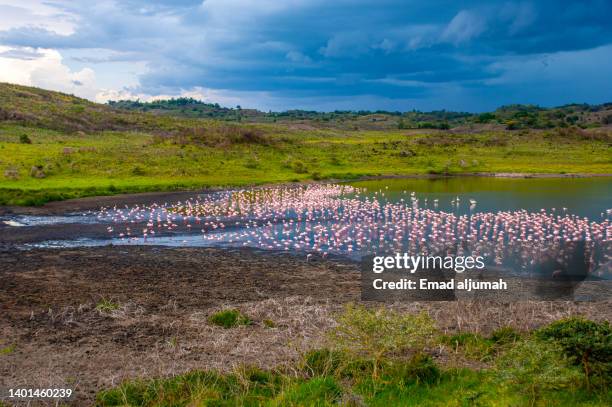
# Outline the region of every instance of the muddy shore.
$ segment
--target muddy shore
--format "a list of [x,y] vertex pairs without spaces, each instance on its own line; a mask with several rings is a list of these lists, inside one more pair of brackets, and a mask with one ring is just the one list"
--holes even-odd
[[[333,314],[342,308],[342,304],[360,300],[359,265],[344,259],[307,260],[302,256],[244,249],[135,247],[99,247],[71,249],[4,250],[0,255],[0,349],[6,349],[0,356],[0,386],[41,386],[67,384],[75,388],[78,394],[72,405],[91,405],[97,391],[117,384],[126,379],[167,376],[195,369],[229,369],[242,363],[270,367],[294,361],[303,350],[321,345],[325,330],[333,325]],[[527,330],[568,315],[581,314],[599,320],[612,316],[612,301],[594,303],[560,303],[532,302],[505,304],[454,302],[408,303],[393,306],[410,311],[427,309],[444,332],[463,330],[487,333],[499,327],[510,325]],[[228,307],[236,307],[249,315],[254,322],[250,326],[226,329],[210,325],[206,320],[213,312]],[[109,312],[98,311],[95,306],[103,300],[113,301],[119,308]],[[275,327],[267,327],[263,320],[273,320]]]

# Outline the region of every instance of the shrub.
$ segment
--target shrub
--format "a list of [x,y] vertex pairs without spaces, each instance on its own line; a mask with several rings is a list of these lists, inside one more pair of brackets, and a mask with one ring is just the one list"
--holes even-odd
[[30,176],[34,178],[44,178],[46,177],[46,173],[44,172],[43,167],[42,165],[38,165],[36,166],[32,166],[30,172]]
[[294,172],[299,174],[303,174],[308,172],[308,170],[305,164],[301,161],[299,160],[297,160],[292,163],[292,168]]
[[414,354],[408,362],[402,365],[402,377],[406,380],[413,380],[419,383],[433,384],[439,380],[440,376],[440,370],[430,355],[419,351],[418,353]]
[[276,324],[273,320],[269,319],[265,319],[262,321],[264,326],[267,328],[276,328]]
[[259,167],[259,160],[255,157],[251,157],[247,159],[244,164],[244,167],[250,169],[255,169]]
[[234,309],[226,309],[218,312],[210,316],[208,320],[211,324],[215,325],[220,326],[227,329],[241,325],[247,325],[251,324],[251,320],[247,316],[243,314],[238,310]]
[[506,129],[509,130],[517,130],[520,126],[518,122],[513,120],[510,120],[506,122]]
[[32,142],[28,135],[26,134],[22,134],[19,136],[19,140],[21,144],[31,144]]
[[607,321],[600,323],[579,317],[572,317],[556,321],[536,332],[539,338],[555,342],[560,345],[566,355],[574,365],[581,366],[584,372],[588,388],[590,387],[591,376],[597,376],[609,381],[610,374],[612,374],[612,329]]
[[337,325],[330,333],[330,338],[336,347],[351,354],[371,360],[374,366],[372,374],[373,378],[378,378],[378,369],[383,358],[391,353],[410,349],[417,352],[422,352],[431,341],[435,331],[434,323],[427,313],[423,312],[417,315],[400,313],[383,307],[373,310],[368,310],[365,306],[349,304],[345,308],[344,312],[337,317]]
[[303,368],[309,376],[321,376],[334,375],[345,360],[345,356],[342,352],[326,349],[310,350],[304,357],[303,364]]
[[490,359],[494,351],[493,343],[480,335],[467,332],[461,332],[448,336],[444,336],[441,338],[441,342],[451,347],[455,351],[461,351],[465,357],[482,361]]
[[141,167],[137,165],[133,167],[131,173],[133,174],[131,175],[141,176],[145,175],[145,170]]
[[514,328],[507,326],[509,327],[503,327],[498,329],[493,332],[490,337],[491,341],[496,344],[503,345],[516,342],[521,339],[521,335]]
[[313,172],[311,175],[312,179],[316,181],[324,179],[320,172]]
[[338,166],[342,164],[342,163],[338,156],[334,155],[332,155],[329,160],[330,164],[334,166]]
[[19,170],[15,167],[11,166],[11,167],[6,168],[4,172],[4,177],[10,180],[15,180],[19,179]]
[[567,386],[579,377],[579,372],[569,364],[568,360],[562,353],[561,347],[556,344],[534,339],[528,339],[517,343],[511,347],[496,361],[496,373],[498,380],[508,384],[513,388],[521,392],[528,390],[533,405],[539,399],[543,391],[557,389]]

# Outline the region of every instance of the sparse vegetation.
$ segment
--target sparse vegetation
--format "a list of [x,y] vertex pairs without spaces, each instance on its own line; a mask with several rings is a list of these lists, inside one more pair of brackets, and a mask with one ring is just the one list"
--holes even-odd
[[220,326],[226,329],[236,327],[242,325],[247,325],[251,324],[251,320],[247,316],[243,314],[238,310],[234,309],[228,309],[217,312],[209,317],[209,322],[214,325]]
[[6,346],[0,348],[0,355],[11,355],[9,354],[15,353],[14,352],[16,348],[14,344]]
[[103,298],[96,304],[95,309],[100,312],[103,313],[109,313],[113,311],[118,310],[120,306],[118,303],[108,299],[104,298]]

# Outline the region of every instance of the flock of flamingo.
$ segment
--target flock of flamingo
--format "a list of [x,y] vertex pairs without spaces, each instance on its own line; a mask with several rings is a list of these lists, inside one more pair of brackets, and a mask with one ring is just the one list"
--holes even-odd
[[[121,208],[102,208],[97,215],[99,220],[109,222],[108,232],[117,243],[156,244],[161,236],[186,245],[205,245],[245,246],[266,249],[304,252],[306,256],[336,254],[358,256],[368,253],[408,253],[412,255],[481,255],[496,265],[511,265],[515,268],[526,269],[538,259],[553,253],[562,259],[567,242],[584,242],[585,257],[594,265],[593,272],[602,275],[612,272],[611,240],[612,236],[611,209],[602,215],[602,220],[591,220],[568,213],[565,208],[529,212],[525,210],[490,212],[476,212],[477,201],[469,200],[470,213],[462,214],[438,210],[438,200],[418,199],[414,192],[405,191],[401,199],[388,199],[384,189],[371,193],[347,185],[313,184],[305,186],[283,186],[219,192],[192,198],[183,202],[134,206]],[[461,204],[458,196],[451,202],[454,208]]]

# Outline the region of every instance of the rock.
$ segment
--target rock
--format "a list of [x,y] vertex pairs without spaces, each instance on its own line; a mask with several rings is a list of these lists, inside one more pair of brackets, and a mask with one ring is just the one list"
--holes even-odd
[[411,157],[416,156],[416,153],[414,151],[410,150],[402,150],[399,154],[400,157]]
[[9,168],[7,168],[4,172],[4,177],[11,180],[18,180],[19,178],[19,171],[17,168],[11,167]]
[[44,178],[47,176],[46,175],[43,170],[42,167],[38,166],[34,166],[31,168],[30,175],[31,177],[36,178]]

